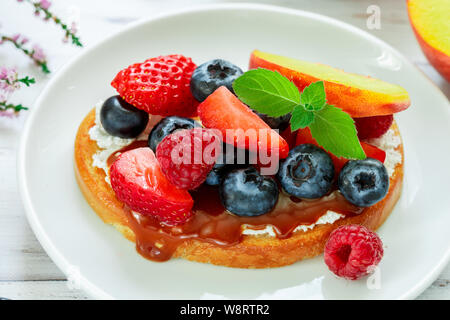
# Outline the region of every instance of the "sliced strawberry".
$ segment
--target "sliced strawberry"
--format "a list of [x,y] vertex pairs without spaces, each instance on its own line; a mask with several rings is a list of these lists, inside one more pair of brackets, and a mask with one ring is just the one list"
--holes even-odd
[[386,158],[386,152],[383,150],[371,144],[364,142],[360,142],[363,149],[367,157],[373,158],[378,160],[383,163],[385,163],[384,162]]
[[[374,146],[364,142],[360,142],[362,147],[367,157],[373,158],[378,160],[384,163],[386,155],[385,151],[382,150]],[[316,141],[312,136],[309,128],[304,128],[297,131],[296,145],[308,143],[318,145]],[[339,173],[342,167],[350,160],[342,157],[337,157],[331,153],[328,152],[332,160],[335,167],[335,172]]]
[[[370,144],[364,142],[360,142],[363,149],[367,157],[376,159],[383,163],[385,159],[386,155],[385,151],[382,150]],[[335,167],[335,171],[340,172],[341,168],[350,160],[342,157],[335,157],[334,155],[330,154],[331,157],[333,161]]]
[[296,131],[292,132],[291,129],[290,124],[285,130],[281,132],[281,136],[288,144],[290,149],[296,146],[295,144],[296,142]]
[[[278,152],[280,158],[286,158],[289,151],[289,147],[286,141],[277,133],[273,130],[250,109],[244,104],[233,94],[226,87],[222,86],[217,89],[211,95],[198,106],[198,113],[202,122],[205,127],[218,129],[222,134],[227,143],[234,144],[236,147],[248,149],[255,152],[262,151],[272,154]],[[227,137],[228,128],[235,133]]]
[[357,130],[359,139],[364,139],[377,138],[381,136],[388,131],[391,126],[393,122],[393,115],[391,115],[356,118],[354,119],[356,128]]
[[153,152],[150,148],[137,148],[121,154],[112,165],[110,171],[111,181],[111,185],[118,199],[128,205],[131,209],[144,215],[152,216],[165,223],[171,225],[183,223],[189,219],[192,215],[193,200],[187,191],[176,188],[165,176],[162,172],[159,164]]

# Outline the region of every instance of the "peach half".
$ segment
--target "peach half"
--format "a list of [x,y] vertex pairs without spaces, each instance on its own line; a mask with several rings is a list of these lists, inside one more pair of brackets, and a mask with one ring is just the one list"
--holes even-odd
[[450,0],[407,0],[408,12],[412,28],[421,47],[425,55],[429,61],[440,74],[448,81],[450,81]]
[[302,91],[307,86],[312,83],[320,80],[324,81],[327,98],[327,102],[340,108],[354,117],[366,117],[392,114],[404,110],[409,107],[410,103],[409,95],[405,89],[400,86],[369,77],[345,72],[341,70],[322,64],[308,62],[254,50],[251,55],[248,69],[263,68],[276,71],[289,79]]

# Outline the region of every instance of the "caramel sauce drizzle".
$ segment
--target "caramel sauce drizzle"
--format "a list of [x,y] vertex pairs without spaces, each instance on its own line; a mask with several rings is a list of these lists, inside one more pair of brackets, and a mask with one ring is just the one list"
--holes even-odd
[[[252,217],[243,217],[230,214],[221,204],[217,187],[202,185],[196,190],[191,192],[194,202],[194,215],[190,220],[180,226],[169,226],[161,224],[157,219],[134,212],[125,206],[129,226],[135,234],[137,251],[146,258],[155,261],[166,261],[170,259],[177,248],[186,241],[193,240],[202,241],[225,247],[238,244],[243,238],[242,232],[244,227],[255,230],[263,230],[268,226],[272,226],[278,239],[288,239],[299,225],[310,225],[317,222],[319,218],[330,210],[346,216],[354,215],[362,213],[364,209],[350,204],[339,192],[333,192],[329,195],[316,200],[303,200],[290,197],[281,192],[276,207],[270,212],[260,216]],[[132,149],[147,146],[147,141],[135,141],[132,143],[110,156],[107,161],[108,166],[112,165],[119,154]]]

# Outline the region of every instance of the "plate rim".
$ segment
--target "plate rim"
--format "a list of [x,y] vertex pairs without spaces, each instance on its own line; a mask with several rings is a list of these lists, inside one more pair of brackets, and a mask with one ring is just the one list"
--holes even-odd
[[[303,10],[273,5],[253,3],[216,3],[214,4],[201,4],[187,8],[171,9],[148,18],[142,18],[129,24],[80,52],[63,64],[45,86],[33,105],[24,125],[19,144],[17,156],[17,173],[19,193],[26,213],[27,220],[40,244],[51,259],[63,273],[66,277],[70,277],[71,265],[53,243],[45,231],[31,202],[28,184],[25,178],[26,147],[32,123],[42,105],[42,101],[46,98],[54,84],[63,76],[68,69],[85,55],[120,35],[140,26],[170,17],[204,11],[216,11],[226,9],[242,9],[258,11],[274,12],[310,18],[326,23],[335,25],[340,28],[359,35],[379,45],[387,48],[410,67],[418,70],[435,89],[435,94],[440,94],[444,99],[448,100],[437,85],[421,70],[417,67],[406,57],[396,49],[382,40],[364,30],[350,24],[328,16]],[[450,245],[446,253],[436,265],[425,277],[396,299],[413,299],[425,290],[439,275],[448,263],[450,259]],[[114,299],[114,297],[102,290],[80,274],[79,279],[80,288],[91,297],[97,299]]]

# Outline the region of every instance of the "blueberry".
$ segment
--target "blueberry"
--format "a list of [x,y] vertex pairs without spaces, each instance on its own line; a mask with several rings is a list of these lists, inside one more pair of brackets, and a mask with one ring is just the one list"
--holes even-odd
[[190,86],[193,95],[199,102],[203,101],[220,86],[226,86],[232,93],[233,91],[232,84],[236,78],[243,74],[243,71],[235,65],[225,60],[219,59],[215,59],[202,64],[195,69],[191,77]]
[[278,186],[273,178],[261,175],[254,167],[248,167],[247,168],[235,169],[225,175],[219,187],[219,193],[221,201],[225,208],[232,213],[241,216],[259,216],[272,210],[277,202],[279,193]]
[[273,129],[278,129],[280,132],[285,130],[289,125],[290,120],[291,118],[291,114],[289,113],[285,115],[278,117],[271,117],[267,115],[256,112],[255,112],[261,119]]
[[158,145],[166,136],[178,130],[183,129],[191,129],[197,127],[201,127],[201,125],[197,122],[192,119],[188,118],[184,118],[176,116],[172,116],[164,118],[154,126],[149,135],[148,140],[148,146],[155,152]]
[[209,173],[205,181],[207,185],[215,186],[219,185],[222,178],[222,177],[229,167],[227,164],[220,164],[216,163],[213,168]]
[[277,176],[284,191],[290,195],[300,198],[314,199],[319,198],[325,195],[331,190],[334,174],[334,165],[329,155],[323,149],[311,144],[301,144],[291,150],[287,158],[281,163]]
[[225,174],[233,169],[238,168],[248,167],[250,160],[250,154],[248,150],[236,148],[234,146],[230,145],[224,143],[222,149],[221,155],[217,161],[213,168],[208,175],[205,183],[212,186],[216,186],[219,185],[222,179]]
[[135,138],[146,128],[149,118],[148,114],[145,111],[138,109],[125,101],[120,96],[116,95],[109,98],[102,105],[100,112],[100,121],[103,127],[110,135],[122,138]]
[[367,207],[373,205],[385,197],[389,188],[389,176],[385,167],[380,161],[370,158],[363,160],[351,160],[344,166],[339,174],[338,183],[339,190],[346,199],[353,204],[360,207]]

